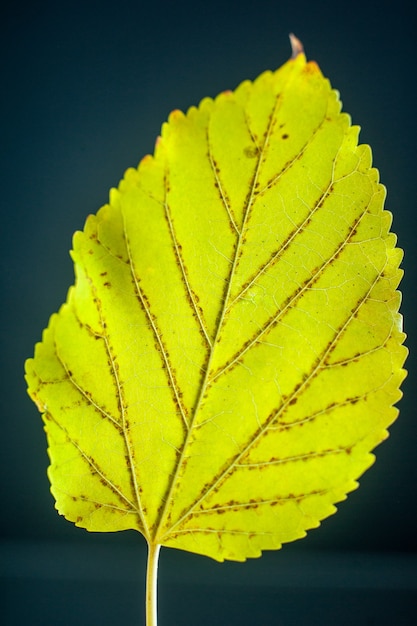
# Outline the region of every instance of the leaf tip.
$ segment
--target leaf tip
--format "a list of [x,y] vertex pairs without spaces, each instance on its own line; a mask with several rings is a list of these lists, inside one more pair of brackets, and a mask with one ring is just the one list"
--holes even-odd
[[300,54],[304,54],[304,48],[302,42],[292,33],[290,33],[289,36],[291,45],[292,53],[291,58],[294,59]]

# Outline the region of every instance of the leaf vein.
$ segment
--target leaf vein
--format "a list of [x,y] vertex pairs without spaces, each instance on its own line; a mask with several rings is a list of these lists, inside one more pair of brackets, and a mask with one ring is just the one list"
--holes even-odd
[[[58,360],[64,369],[66,373],[66,378],[81,395],[86,402],[105,418],[109,420],[120,431],[122,431],[122,427],[118,420],[97,403],[89,393],[81,387],[81,386],[75,379],[72,373],[60,355],[57,345],[54,339],[55,351]],[[104,339],[103,337],[100,338]]]
[[260,330],[256,331],[250,340],[248,340],[240,350],[221,368],[216,371],[209,380],[210,385],[234,365],[265,335],[294,308],[295,303],[318,281],[328,267],[331,266],[348,244],[356,232],[357,227],[364,216],[369,206],[369,203],[363,211],[352,225],[348,234],[329,258],[316,268],[314,272],[307,278],[300,288],[296,289],[284,302],[282,307],[264,323]]
[[149,327],[153,334],[167,374],[167,381],[172,392],[174,401],[177,407],[186,431],[188,430],[187,412],[181,400],[181,393],[177,385],[167,350],[162,339],[162,334],[158,328],[155,317],[151,312],[149,300],[141,288],[139,279],[137,277],[125,226],[124,233],[125,243],[129,261],[129,265],[133,283],[137,297],[142,309],[145,313]]
[[277,458],[273,458],[267,461],[236,463],[235,467],[239,469],[250,468],[256,468],[274,466],[301,461],[304,462],[310,459],[317,458],[322,458],[331,455],[336,455],[344,453],[349,453],[351,449],[351,446],[344,447],[319,451],[313,451],[297,454],[289,457]]
[[215,182],[215,186],[218,191],[220,199],[227,213],[232,230],[239,236],[240,232],[235,220],[231,206],[223,186],[220,176],[220,170],[213,156],[211,145],[209,137],[209,129],[207,128],[206,134],[206,138],[208,149],[207,155],[211,167]]
[[165,196],[164,203],[165,215],[173,245],[177,264],[180,270],[180,274],[188,297],[187,299],[191,306],[194,316],[197,320],[203,336],[209,348],[213,346],[201,312],[190,284],[187,273],[186,266],[182,257],[181,247],[176,236],[170,208],[167,197],[169,187],[168,180],[168,174],[166,174],[164,181]]
[[124,502],[134,511],[138,511],[137,507],[126,497],[122,490],[117,487],[108,477],[104,471],[99,466],[95,460],[85,452],[80,444],[69,434],[68,430],[64,427],[55,419],[51,413],[48,413],[48,417],[65,435],[68,440],[77,450],[80,455],[88,465],[92,471],[92,473],[97,475],[100,480],[118,497]]

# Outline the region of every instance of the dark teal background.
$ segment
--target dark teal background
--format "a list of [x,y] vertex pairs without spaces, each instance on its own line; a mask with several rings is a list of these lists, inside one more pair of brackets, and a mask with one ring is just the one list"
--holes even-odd
[[339,512],[299,542],[245,564],[217,564],[206,558],[163,550],[161,554],[160,626],[199,624],[278,624],[282,626],[312,624],[412,624],[416,604],[417,438],[415,366],[416,259],[416,21],[413,2],[319,2],[264,0],[233,2],[88,1],[15,3],[1,9],[1,254],[2,258],[1,379],[1,584],[3,625],[143,624],[143,581],[146,555],[143,538],[135,533],[89,534],[60,518],[54,509],[45,472],[48,462],[40,415],[26,394],[22,369],[51,314],[59,308],[74,277],[69,254],[72,232],[83,227],[85,218],[107,201],[109,187],[116,186],[127,167],[136,165],[144,154],[151,152],[161,125],[173,108],[182,109],[283,64],[290,55],[288,33],[292,31],[304,42],[308,58],[316,60],[341,94],[345,109],[362,128],[361,141],[372,144],[375,163],[388,190],[387,208],[394,213],[394,229],[404,250],[403,313],[411,352],[400,415],[387,442],[377,449],[377,463],[361,480],[361,487],[339,506]]

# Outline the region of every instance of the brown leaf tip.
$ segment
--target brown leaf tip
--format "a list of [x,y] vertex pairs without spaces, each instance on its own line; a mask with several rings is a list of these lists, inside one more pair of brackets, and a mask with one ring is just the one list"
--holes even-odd
[[292,51],[292,53],[291,58],[295,59],[299,54],[303,54],[304,52],[304,48],[302,42],[292,33],[289,34],[289,35]]

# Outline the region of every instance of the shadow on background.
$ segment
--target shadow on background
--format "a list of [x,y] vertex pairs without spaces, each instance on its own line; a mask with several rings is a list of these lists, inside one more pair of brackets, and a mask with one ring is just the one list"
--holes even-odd
[[[222,564],[193,555],[166,550],[162,551],[159,587],[159,620],[161,624],[198,624],[202,626],[217,624],[283,624],[287,626],[318,624],[328,626],[410,625],[415,611],[417,558],[408,555],[356,553],[332,551],[289,551],[281,553],[278,561],[274,553],[264,553],[262,559],[249,560],[245,565],[227,562]],[[7,598],[5,618],[8,625],[30,624],[43,626],[99,623],[103,625],[141,623],[142,605],[145,583],[145,553],[137,548],[92,541],[87,547],[76,543],[68,545],[47,542],[5,546],[3,552],[9,565],[5,579]]]
[[[127,167],[136,165],[144,154],[151,152],[161,125],[173,108],[184,109],[262,72],[280,66],[290,55],[288,33],[294,31],[303,41],[309,58],[314,58],[341,94],[345,109],[362,128],[361,141],[372,144],[375,163],[388,190],[387,208],[394,213],[394,229],[405,252],[404,307],[410,355],[400,418],[391,430],[391,438],[377,450],[377,464],[361,479],[361,488],[340,505],[340,511],[302,541],[246,564],[213,564],[209,559],[163,551],[161,558],[161,624],[411,624],[415,607],[416,446],[414,341],[411,322],[415,307],[416,262],[415,89],[415,16],[410,2],[349,3],[256,1],[250,2],[118,2],[19,3],[2,10],[2,193],[1,197],[2,239],[2,453],[2,591],[5,595],[5,626],[32,624],[143,623],[144,540],[131,532],[110,536],[90,535],[66,522],[55,513],[45,472],[48,461],[40,417],[25,392],[23,367],[51,314],[61,306],[74,275],[68,252],[73,231],[82,228],[86,217],[107,201],[109,187],[117,185]],[[378,572],[396,571],[377,586]],[[292,587],[285,586],[286,568],[292,568]],[[324,558],[327,584],[320,584]],[[362,565],[351,567],[352,558]],[[305,572],[313,578],[307,585]]]

